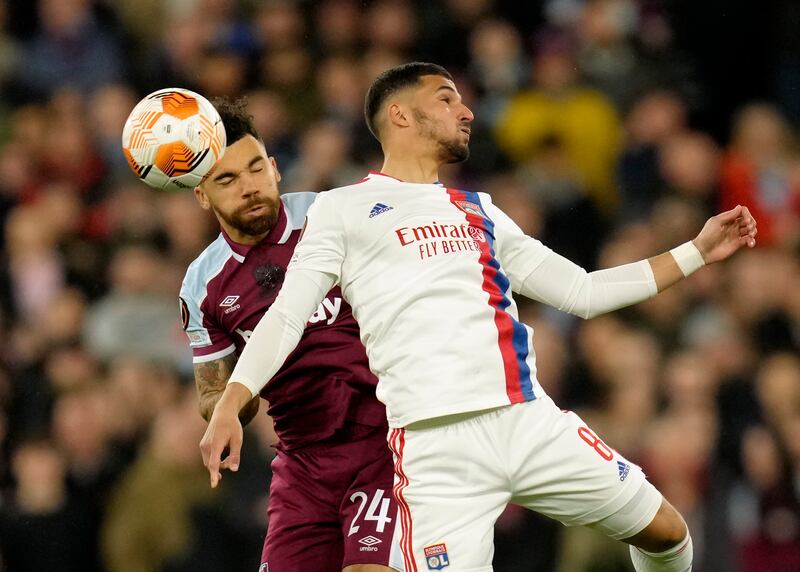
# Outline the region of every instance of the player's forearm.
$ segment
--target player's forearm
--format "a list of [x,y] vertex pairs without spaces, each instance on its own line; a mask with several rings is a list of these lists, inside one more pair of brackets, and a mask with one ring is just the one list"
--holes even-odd
[[206,422],[210,421],[211,416],[216,405],[222,395],[224,388],[223,389],[211,391],[199,395],[199,407],[201,415]]
[[690,241],[670,251],[648,259],[657,285],[658,293],[678,282],[704,265],[705,263],[700,252]]
[[702,255],[691,243],[687,243],[666,253],[641,261],[589,273],[567,259],[555,253],[550,253],[532,273],[522,283],[520,293],[548,304],[558,309],[587,319],[644,301],[687,276],[704,264]]
[[332,286],[334,279],[326,274],[304,270],[294,271],[290,270],[287,274],[280,293],[270,309],[262,318],[254,330],[231,375],[229,383],[235,382],[249,388],[252,396],[256,395],[276,373],[299,342],[308,320]]
[[[208,423],[218,401],[221,397],[236,362],[236,357],[234,352],[220,358],[194,364],[194,369],[200,414]],[[239,413],[240,422],[244,425],[248,424],[258,412],[260,399],[256,395]]]
[[[214,409],[221,398],[225,388],[217,390],[210,391],[200,396],[200,411],[202,416],[207,422],[211,419]],[[239,410],[238,416],[243,426],[248,425],[258,413],[260,406],[260,396],[256,395]]]
[[224,390],[215,406],[214,410],[219,410],[220,414],[233,415],[238,415],[253,399],[251,391],[248,387],[236,382],[229,382]]
[[586,319],[643,301],[657,293],[656,282],[650,266],[646,260],[611,268],[588,273],[582,268],[558,254],[551,252],[531,274],[522,282],[520,293],[561,310]]

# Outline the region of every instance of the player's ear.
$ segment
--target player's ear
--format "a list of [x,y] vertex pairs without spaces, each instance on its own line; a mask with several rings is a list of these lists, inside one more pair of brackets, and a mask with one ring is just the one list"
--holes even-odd
[[408,127],[410,123],[406,107],[399,103],[395,102],[389,104],[387,107],[387,115],[390,123],[399,127]]
[[194,194],[197,200],[201,207],[205,210],[210,210],[211,206],[209,201],[203,189],[202,190],[202,184],[194,188]]
[[274,172],[275,172],[276,182],[280,182],[281,180],[281,175],[274,157],[269,157],[269,161],[271,162]]

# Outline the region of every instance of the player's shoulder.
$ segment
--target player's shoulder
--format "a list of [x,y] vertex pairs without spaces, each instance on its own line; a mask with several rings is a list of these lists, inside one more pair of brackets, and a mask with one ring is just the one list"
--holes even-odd
[[230,246],[221,233],[216,240],[209,244],[193,262],[188,267],[181,288],[181,297],[187,299],[202,298],[210,280],[219,273],[234,254]]
[[490,194],[485,192],[479,191],[475,193],[478,197],[481,204],[484,205],[493,205],[492,199]]
[[302,227],[303,223],[308,211],[321,194],[314,192],[294,192],[281,195],[281,199],[288,219],[289,225],[294,228]]
[[[316,216],[320,216],[326,213],[337,213],[339,216],[348,214],[352,209],[354,205],[364,200],[371,185],[366,177],[364,180],[354,183],[333,188],[317,193],[312,193],[315,197],[313,203]],[[312,205],[310,203],[308,211]]]
[[372,190],[381,189],[381,181],[376,178],[371,172],[361,180],[350,184],[331,189],[319,194],[325,195],[328,200],[332,199],[339,200],[356,199],[366,191]]

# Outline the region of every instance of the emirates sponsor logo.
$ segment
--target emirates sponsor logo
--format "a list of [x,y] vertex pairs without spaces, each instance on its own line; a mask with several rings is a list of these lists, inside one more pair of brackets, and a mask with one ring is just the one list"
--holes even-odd
[[418,248],[420,259],[427,259],[435,256],[466,252],[481,252],[483,244],[488,243],[485,229],[465,223],[453,224],[441,223],[433,221],[429,224],[412,227],[402,227],[395,229],[395,233],[401,246],[405,247],[414,245]]

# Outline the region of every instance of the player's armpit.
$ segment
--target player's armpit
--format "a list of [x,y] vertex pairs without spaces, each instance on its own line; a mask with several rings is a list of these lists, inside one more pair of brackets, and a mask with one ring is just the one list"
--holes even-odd
[[[200,413],[205,420],[209,421],[214,409],[224,390],[236,363],[237,359],[236,354],[232,353],[218,359],[194,364],[195,381],[198,393]],[[260,398],[257,394],[239,413],[239,419],[244,426],[251,421],[259,411]]]

